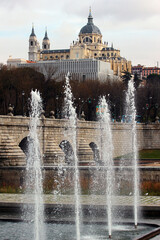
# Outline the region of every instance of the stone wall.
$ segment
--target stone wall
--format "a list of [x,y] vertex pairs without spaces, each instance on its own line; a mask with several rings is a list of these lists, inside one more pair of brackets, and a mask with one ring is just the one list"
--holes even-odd
[[[0,116],[0,166],[25,166],[25,155],[19,146],[20,142],[29,135],[29,118],[25,117],[11,116]],[[55,165],[61,161],[65,161],[65,155],[59,145],[63,140],[68,141],[72,145],[72,136],[68,135],[69,130],[68,127],[67,120],[58,120],[52,119],[46,118],[48,119],[42,119],[39,128],[39,139],[40,137],[42,156],[43,154],[44,165],[48,166]],[[79,161],[81,165],[88,164],[94,164],[94,152],[90,145],[92,142],[96,145],[100,152],[101,146],[101,132],[99,123],[97,122],[77,121],[77,150]],[[111,127],[112,129],[112,134],[114,149],[113,156],[115,157],[123,155],[128,153],[132,151],[131,124],[113,123]],[[137,129],[138,149],[160,149],[160,124],[153,124],[147,125],[141,124],[137,124]]]

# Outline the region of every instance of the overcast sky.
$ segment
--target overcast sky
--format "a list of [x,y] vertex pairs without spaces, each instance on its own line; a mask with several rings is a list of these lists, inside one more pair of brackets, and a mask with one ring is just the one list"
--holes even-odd
[[121,56],[125,57],[127,60],[131,60],[133,65],[140,64],[148,66],[156,66],[158,61],[160,66],[160,0],[82,0],[80,1],[70,0],[0,0],[0,62],[6,63],[7,60],[10,55],[14,58],[28,58],[28,41],[32,26],[34,22],[35,33],[41,46],[44,35],[46,26],[51,44],[51,49],[58,49],[69,48],[72,41],[77,39],[80,29],[86,24],[90,5],[92,9],[92,15],[94,19],[94,24],[100,29],[103,36],[103,40],[109,43],[110,46],[113,42],[113,46],[121,51]]

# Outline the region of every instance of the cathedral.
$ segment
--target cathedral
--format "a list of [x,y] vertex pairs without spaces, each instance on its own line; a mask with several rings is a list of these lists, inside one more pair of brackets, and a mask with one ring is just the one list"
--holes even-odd
[[107,42],[103,42],[102,38],[102,34],[100,30],[93,22],[93,18],[90,10],[89,12],[88,21],[86,25],[82,27],[79,33],[79,38],[77,41],[73,41],[69,49],[50,50],[50,41],[48,37],[47,30],[45,31],[45,35],[42,42],[42,50],[40,47],[39,43],[35,34],[34,28],[32,25],[32,30],[31,34],[29,38],[29,51],[28,55],[29,61],[37,62],[40,61],[63,60],[76,59],[76,60],[81,59],[94,59],[110,63],[111,70],[113,70],[114,75],[121,76],[125,70],[131,72],[131,61],[127,61],[125,58],[120,56],[120,50],[114,48],[113,45],[109,47]]

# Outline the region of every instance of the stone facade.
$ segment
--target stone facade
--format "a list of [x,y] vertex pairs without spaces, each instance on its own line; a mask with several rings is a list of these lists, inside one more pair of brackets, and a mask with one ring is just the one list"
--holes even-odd
[[[29,118],[25,117],[15,116],[0,116],[0,166],[25,166],[25,155],[20,147],[20,143],[28,136],[29,132]],[[44,165],[49,166],[56,165],[60,161],[66,157],[60,146],[63,141],[67,141],[72,147],[72,138],[64,133],[68,131],[67,124],[67,120],[61,119],[51,119],[47,118],[41,120],[41,126],[39,126],[39,133],[41,145],[41,150],[44,157]],[[97,122],[78,121],[77,126],[77,149],[80,165],[89,164],[94,164],[94,150],[91,146],[92,142],[100,152],[101,146],[101,133],[99,123]],[[114,149],[113,156],[116,157],[130,153],[132,150],[130,146],[131,136],[131,128],[130,124],[116,123],[112,123],[112,134]],[[138,146],[139,149],[160,149],[160,124],[152,124],[148,125],[142,124],[137,124],[137,128]]]
[[57,81],[64,80],[65,76],[69,73],[71,74],[72,79],[76,79],[80,81],[84,81],[88,79],[103,81],[112,80],[117,80],[117,77],[113,77],[113,72],[110,68],[110,64],[108,62],[104,62],[99,60],[91,59],[79,59],[78,61],[75,59],[72,60],[70,59],[66,60],[61,60],[45,61],[41,61],[34,63],[26,63],[20,64],[17,66],[22,67],[26,67],[33,68],[40,72],[44,74],[44,75],[47,80],[50,74],[52,79],[56,79]]
[[81,29],[79,33],[78,40],[73,42],[68,49],[58,49],[50,50],[50,43],[46,30],[45,32],[45,36],[42,43],[42,49],[40,49],[40,46],[34,31],[34,27],[32,27],[32,31],[29,40],[29,45],[28,60],[35,62],[40,61],[59,60],[74,59],[78,60],[83,59],[95,59],[103,61],[109,63],[111,71],[113,69],[114,74],[120,76],[122,75],[124,71],[129,71],[131,74],[131,61],[126,60],[125,58],[120,55],[120,50],[113,47],[112,43],[110,47],[107,42],[103,42],[101,32],[98,27],[94,25],[92,15],[90,10],[88,18],[88,23],[83,27]]
[[[23,186],[24,182],[26,160],[22,145],[29,133],[29,118],[17,116],[0,116],[0,186],[4,183],[7,185],[16,187]],[[72,186],[73,182],[73,173],[72,169],[68,169],[63,176],[63,170],[60,176],[59,176],[57,167],[59,163],[64,166],[68,166],[66,155],[61,146],[64,141],[68,142],[72,148],[72,137],[68,135],[68,131],[67,120],[62,119],[58,120],[46,118],[42,118],[39,128],[39,135],[44,168],[43,172],[44,180],[44,186],[54,185],[56,177],[61,179],[60,185],[65,184]],[[90,185],[95,176],[94,167],[96,164],[96,154],[95,150],[99,149],[99,157],[101,160],[101,155],[100,151],[101,147],[101,133],[99,123],[97,122],[77,121],[77,150],[80,167],[81,165],[80,173],[82,185],[83,185],[85,181],[85,186]],[[131,137],[131,128],[130,124],[112,123],[112,134],[114,149],[113,157],[117,157],[131,152],[132,150],[130,146]],[[138,145],[139,149],[160,149],[160,124],[153,124],[147,125],[141,124],[137,124],[137,129]],[[141,182],[144,181],[160,182],[159,173],[160,167],[144,167],[140,167],[140,176]],[[128,179],[132,179],[133,172],[130,168],[122,170],[116,166],[116,180],[118,185],[122,180],[122,185],[127,183]],[[100,183],[103,188],[104,182],[101,178]],[[89,170],[87,166],[91,166]]]

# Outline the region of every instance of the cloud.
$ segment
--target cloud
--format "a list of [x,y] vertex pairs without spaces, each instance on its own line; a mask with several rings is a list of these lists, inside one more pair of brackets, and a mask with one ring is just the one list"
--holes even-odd
[[4,0],[1,0],[1,8],[12,11],[16,10],[14,9],[18,7],[25,8],[31,6],[32,1],[30,0],[24,1],[26,0],[6,0],[8,1]]
[[[103,17],[112,16],[113,18],[120,19],[134,19],[138,17],[139,18],[146,18],[156,14],[159,15],[160,0],[152,0],[152,4],[150,1],[142,0],[98,0],[93,2],[92,12],[93,11],[94,13],[95,11],[97,16],[102,18]],[[70,8],[65,7],[69,4],[67,0],[65,5],[64,3],[64,9],[65,9],[71,13],[73,9],[73,13],[81,14],[83,9],[85,13],[86,11],[86,7],[88,4],[87,0],[86,2],[85,0],[83,5],[82,2],[84,1],[80,1],[76,4],[71,4],[74,1],[70,0]]]
[[41,43],[44,36],[45,27],[47,26],[48,33],[51,43],[52,49],[61,48],[69,48],[72,41],[77,39],[80,29],[86,24],[89,11],[89,6],[91,6],[95,25],[100,28],[104,41],[113,42],[115,47],[121,50],[122,56],[135,61],[140,62],[140,55],[143,56],[142,60],[149,63],[154,61],[154,58],[158,58],[158,52],[160,52],[160,48],[157,39],[160,39],[159,35],[160,29],[160,16],[159,12],[160,6],[160,0],[154,0],[150,1],[142,0],[85,0],[78,1],[68,0],[44,0],[0,0],[1,3],[0,8],[0,42],[1,46],[5,46],[1,52],[1,60],[5,61],[11,53],[15,57],[22,57],[27,56],[28,48],[28,39],[31,32],[32,21],[35,27],[35,32],[40,43]]
[[[133,22],[137,23],[137,21],[145,22],[147,20],[153,17],[158,16],[159,16],[160,2],[159,0],[145,1],[147,0],[94,0],[96,1],[92,1],[92,14],[94,18],[98,21],[103,21],[101,20],[105,19],[105,21],[113,22],[119,25],[121,24],[126,25]],[[69,0],[64,3],[63,7],[63,11],[64,11],[69,14],[76,15],[80,17],[88,16],[89,8],[89,1],[79,1],[75,3],[74,5],[72,0]]]

